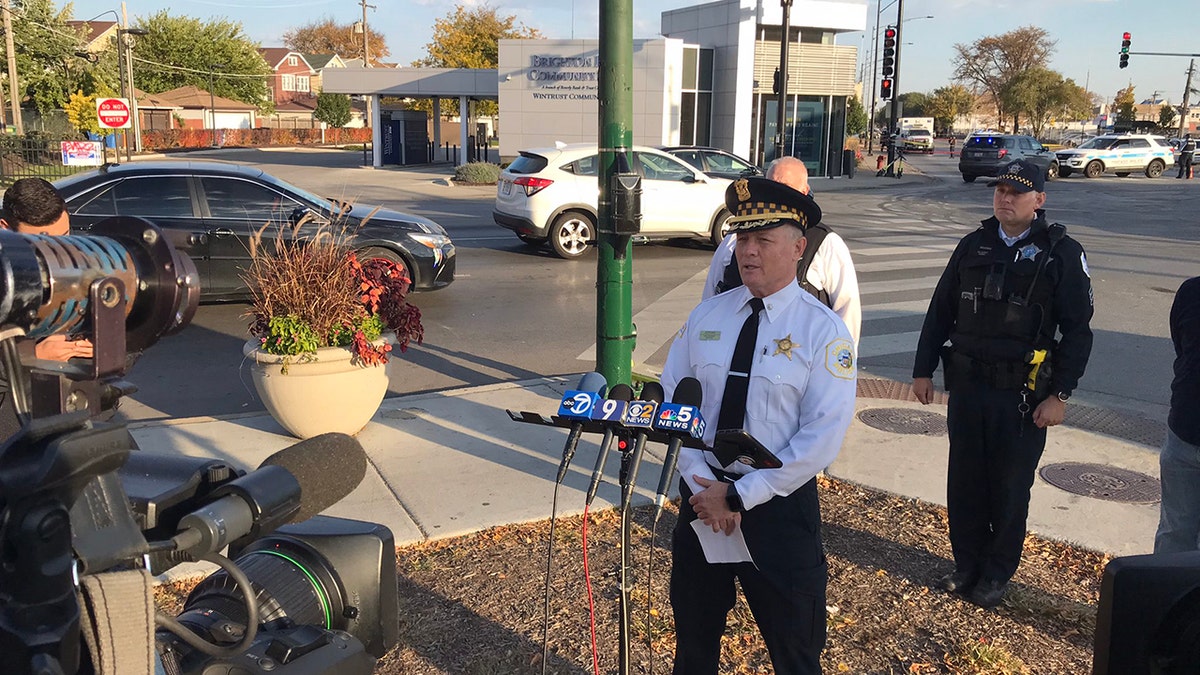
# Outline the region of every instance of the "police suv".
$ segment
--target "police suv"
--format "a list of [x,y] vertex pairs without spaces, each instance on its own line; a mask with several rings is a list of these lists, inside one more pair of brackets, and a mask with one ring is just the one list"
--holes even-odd
[[1165,169],[1175,163],[1173,150],[1163,137],[1142,134],[1100,135],[1075,148],[1059,150],[1056,154],[1059,166],[1059,175],[1065,177],[1077,172],[1094,179],[1107,171],[1113,173],[1122,178],[1134,172],[1143,172],[1147,177],[1154,178],[1161,176]]

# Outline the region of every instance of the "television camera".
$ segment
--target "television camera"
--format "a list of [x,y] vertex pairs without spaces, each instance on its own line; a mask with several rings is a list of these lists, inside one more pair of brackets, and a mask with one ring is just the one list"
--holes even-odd
[[[375,661],[396,643],[398,630],[394,539],[383,525],[315,515],[353,490],[365,473],[367,459],[355,439],[330,433],[282,450],[248,473],[219,460],[156,455],[138,450],[125,426],[111,421],[120,398],[136,390],[122,379],[136,354],[189,323],[198,305],[199,283],[194,263],[171,247],[158,227],[141,218],[117,217],[98,223],[88,235],[56,237],[0,231],[0,366],[7,385],[0,412],[0,522],[0,672],[8,674],[141,673],[352,674],[372,672]],[[195,586],[178,618],[155,613],[150,576],[191,560],[208,560],[222,568]],[[34,359],[33,342],[53,334],[87,337],[94,345],[94,358],[62,363]]]

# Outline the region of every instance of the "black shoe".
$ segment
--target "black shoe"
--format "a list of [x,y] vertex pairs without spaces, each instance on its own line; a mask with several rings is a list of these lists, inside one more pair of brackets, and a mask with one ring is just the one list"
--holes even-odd
[[984,579],[979,582],[971,592],[968,598],[972,603],[984,608],[990,608],[998,606],[1003,600],[1007,587],[1008,582]]
[[977,574],[956,571],[939,579],[936,585],[939,589],[952,593],[957,593],[965,595],[969,593],[974,586],[977,580]]

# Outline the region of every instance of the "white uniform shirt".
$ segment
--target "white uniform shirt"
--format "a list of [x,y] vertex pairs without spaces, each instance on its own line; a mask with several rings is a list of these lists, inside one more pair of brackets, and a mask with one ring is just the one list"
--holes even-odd
[[[845,324],[818,300],[794,283],[764,299],[748,393],[744,428],[783,462],[782,468],[757,470],[738,464],[723,468],[711,452],[683,447],[678,458],[679,473],[696,489],[692,475],[715,478],[708,464],[733,473],[748,473],[737,482],[737,491],[747,509],[798,489],[832,463],[839,451],[855,409],[856,383],[855,348]],[[740,329],[749,313],[750,291],[743,286],[706,300],[694,310],[671,346],[661,380],[669,401],[682,377],[697,377],[703,393],[701,411],[707,423],[704,442],[712,446],[729,367]]]
[[[816,288],[827,292],[834,312],[844,321],[857,347],[861,333],[862,311],[857,279],[849,249],[844,240],[835,232],[829,232],[817,252],[807,272],[806,280]],[[730,234],[725,237],[714,253],[703,290],[702,299],[707,299],[716,294],[717,284],[723,279],[725,269],[732,259],[736,244],[736,234]]]

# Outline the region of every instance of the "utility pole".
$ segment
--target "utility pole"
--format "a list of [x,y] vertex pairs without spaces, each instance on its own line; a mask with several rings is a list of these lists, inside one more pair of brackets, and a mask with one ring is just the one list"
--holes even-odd
[[132,119],[132,128],[134,139],[134,151],[139,152],[143,151],[140,120],[140,114],[137,103],[136,92],[133,79],[132,48],[129,35],[145,35],[146,31],[142,29],[128,29],[126,2],[121,2],[122,23],[125,27],[125,31],[119,33],[119,48],[125,51],[126,80],[129,88],[129,107]]
[[1189,108],[1189,95],[1192,87],[1192,83],[1195,67],[1195,59],[1191,59],[1190,63],[1180,109],[1180,119],[1178,137],[1183,137],[1185,132],[1187,116]]
[[782,12],[779,77],[778,108],[775,159],[785,156],[785,140],[786,106],[788,98],[788,70],[790,35],[790,11],[792,4],[792,0],[781,0]]
[[375,6],[367,4],[366,0],[360,0],[362,11],[362,20],[363,42],[362,46],[364,67],[369,67],[369,40],[367,22],[367,8],[375,9]]
[[9,89],[13,120],[17,135],[24,135],[20,106],[20,89],[18,83],[18,79],[15,48],[13,35],[11,15],[11,0],[0,0],[0,11],[3,15],[2,21],[6,44],[9,79]]
[[892,77],[892,93],[891,110],[889,122],[888,165],[886,176],[896,176],[894,165],[897,153],[899,108],[899,78],[901,65],[903,8],[903,0],[897,0],[897,15],[895,27],[896,37],[895,71]]
[[[369,5],[366,0],[360,0],[362,11],[362,45],[363,67],[369,69],[369,41],[367,19],[367,8],[375,9],[375,5]],[[372,97],[368,96],[366,99],[366,115],[367,125],[369,128],[375,126],[373,115]],[[466,125],[466,120],[461,120],[462,124]]]
[[[119,82],[120,97],[128,100],[127,80],[126,79],[127,72],[125,66],[124,60],[126,56],[123,44],[124,36],[123,31],[126,25],[123,21],[118,24],[117,33],[117,63]],[[123,128],[120,132],[125,151],[126,161],[131,161],[128,134]],[[120,147],[116,148],[118,161],[120,161]]]

